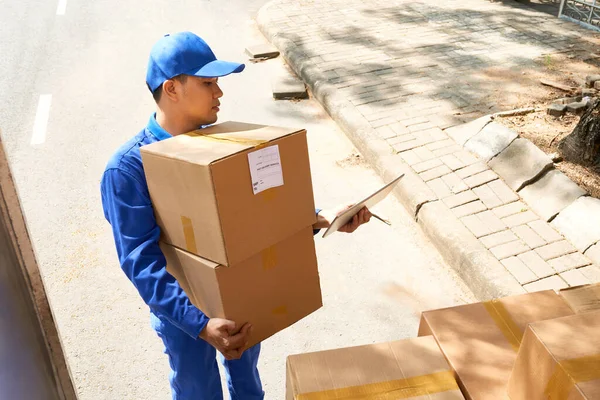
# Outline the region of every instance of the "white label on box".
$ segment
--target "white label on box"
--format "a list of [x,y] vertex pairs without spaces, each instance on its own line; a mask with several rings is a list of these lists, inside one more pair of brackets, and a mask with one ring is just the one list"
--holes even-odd
[[248,153],[248,157],[252,182],[253,191],[255,195],[270,188],[281,186],[284,184],[279,149],[278,145],[273,145],[260,150]]

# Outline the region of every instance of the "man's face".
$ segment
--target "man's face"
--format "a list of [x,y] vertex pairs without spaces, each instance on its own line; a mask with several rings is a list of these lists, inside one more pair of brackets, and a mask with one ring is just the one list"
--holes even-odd
[[179,82],[183,89],[179,100],[181,109],[186,115],[190,122],[197,126],[212,124],[216,122],[220,103],[219,99],[224,95],[218,84],[218,78],[203,78],[192,76],[188,76],[184,83]]

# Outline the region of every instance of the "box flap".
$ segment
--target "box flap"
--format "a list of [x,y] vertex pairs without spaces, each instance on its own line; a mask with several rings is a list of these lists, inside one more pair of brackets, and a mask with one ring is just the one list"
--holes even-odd
[[302,131],[304,129],[299,129],[242,123],[238,122],[226,122],[177,136],[158,142],[153,143],[142,147],[140,151],[202,165],[206,165],[242,151],[262,145],[278,138]]
[[594,283],[596,284],[584,285],[560,290],[559,293],[576,313],[586,312],[596,310],[600,310],[600,283]]

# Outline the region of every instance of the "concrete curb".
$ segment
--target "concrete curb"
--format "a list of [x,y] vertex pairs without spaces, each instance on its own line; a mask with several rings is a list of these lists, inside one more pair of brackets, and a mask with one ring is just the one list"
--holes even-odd
[[336,90],[312,63],[306,55],[297,45],[274,30],[269,23],[269,9],[279,1],[273,0],[260,9],[257,16],[257,23],[261,31],[270,42],[278,48],[286,61],[298,76],[306,82],[315,97],[338,124],[365,158],[387,182],[400,173],[405,173],[405,176],[396,187],[394,194],[408,211],[412,214],[446,261],[463,279],[478,299],[483,300],[524,293],[524,289],[489,251],[482,246],[479,242],[437,197],[421,178],[393,152],[391,147],[382,139],[377,136],[374,130],[356,109],[345,99],[337,94]]

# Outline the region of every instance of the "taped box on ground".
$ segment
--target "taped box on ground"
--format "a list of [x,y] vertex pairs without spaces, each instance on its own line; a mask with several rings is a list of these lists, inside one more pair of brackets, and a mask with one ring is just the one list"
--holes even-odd
[[600,283],[596,283],[594,284],[584,285],[560,290],[559,293],[563,298],[576,313],[589,312],[589,311],[600,310]]
[[600,399],[600,310],[576,315],[530,324],[525,334],[508,386],[508,392],[511,400],[583,400]]
[[223,265],[236,264],[315,223],[316,219],[308,152],[305,130],[231,122],[217,125],[143,146],[141,153],[150,195],[158,224],[162,229],[162,241]]
[[470,304],[444,309],[423,312],[419,329],[419,336],[433,335],[454,371],[465,398],[469,400],[490,400],[505,399],[507,395],[507,385],[523,335],[529,323],[544,320],[573,315],[574,313],[561,297],[552,290],[507,297],[487,302]]
[[431,336],[392,342],[309,353],[289,356],[287,362],[286,400],[376,399],[385,400],[414,399],[449,400],[459,400],[464,399],[447,362]]
[[294,235],[276,244],[237,264],[230,266],[224,266],[162,242],[161,247],[167,261],[167,271],[175,277],[194,305],[211,318],[224,318],[234,321],[240,325],[250,321],[253,327],[248,348],[258,343],[289,326],[320,308],[322,301],[312,227],[307,227]]

